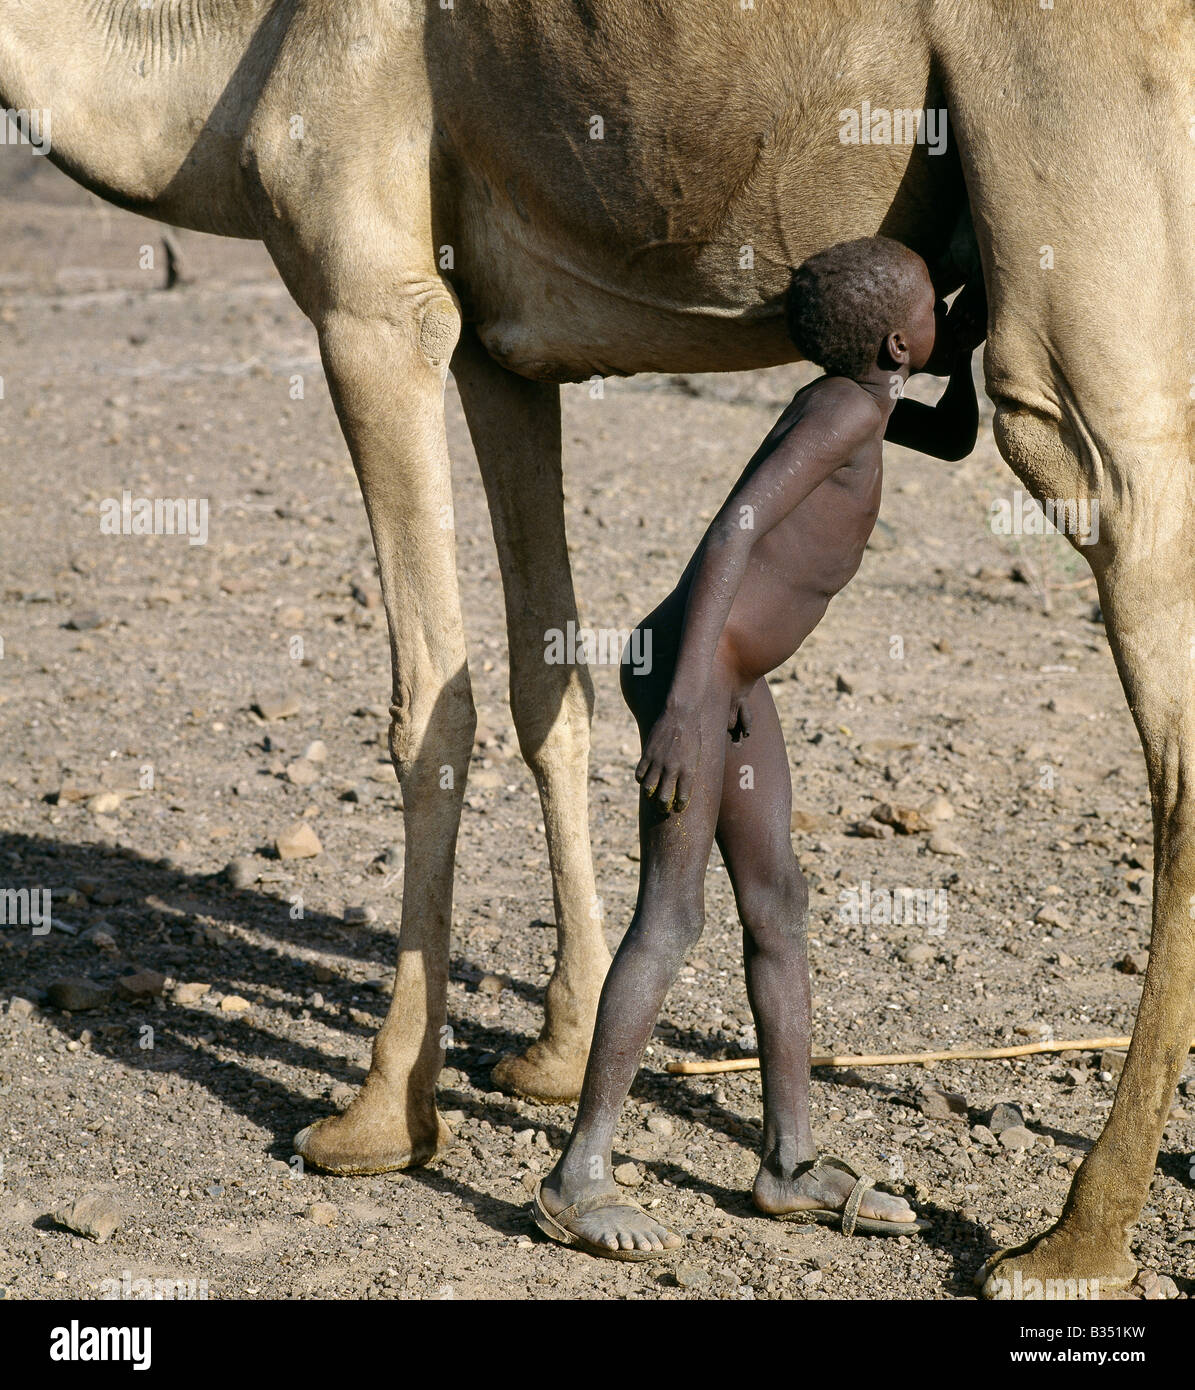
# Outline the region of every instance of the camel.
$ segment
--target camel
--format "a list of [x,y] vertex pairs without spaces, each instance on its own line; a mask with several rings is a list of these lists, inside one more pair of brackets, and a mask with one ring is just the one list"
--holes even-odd
[[[355,464],[377,552],[392,651],[391,755],[404,793],[406,865],[396,985],[365,1084],[348,1111],[302,1131],[298,1151],[331,1173],[365,1173],[428,1162],[447,1135],[434,1103],[444,1021],[455,843],[475,724],[455,571],[442,398],[449,369],[458,384],[492,511],[507,607],[513,721],[542,798],[559,938],[541,1038],[496,1068],[496,1083],[530,1098],[567,1099],[578,1091],[606,955],[586,832],[586,763],[593,690],[585,670],[542,661],[543,633],[576,617],[563,520],[559,383],[610,375],[761,368],[794,360],[781,309],[793,266],[829,243],[882,231],[919,251],[945,295],[981,266],[990,304],[984,373],[1001,454],[1038,499],[1099,499],[1099,544],[1087,546],[1112,649],[1144,751],[1157,835],[1152,948],[1132,1045],[1106,1126],[1080,1168],[1057,1224],[988,1268],[987,1293],[1011,1278],[1098,1278],[1106,1289],[1128,1284],[1136,1270],[1129,1249],[1195,1023],[1195,709],[1190,641],[1195,631],[1195,279],[1195,155],[1188,82],[1195,67],[1195,15],[1183,0],[1142,0],[1134,6],[928,0],[673,0],[0,0],[0,105],[52,110],[53,161],[103,198],[171,224],[264,242],[291,294],[316,327],[331,393]],[[911,140],[875,116],[948,111],[946,143]]]

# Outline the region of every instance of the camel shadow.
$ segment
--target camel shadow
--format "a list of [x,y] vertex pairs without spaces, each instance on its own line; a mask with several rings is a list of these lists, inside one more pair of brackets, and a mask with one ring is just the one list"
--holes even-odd
[[[62,1036],[108,1059],[147,1073],[170,1072],[204,1087],[224,1105],[278,1136],[272,1151],[290,1153],[290,1137],[321,1105],[321,1096],[302,1093],[270,1072],[293,1066],[323,1077],[326,1093],[334,1082],[364,1080],[370,1042],[387,1007],[398,934],[383,925],[352,925],[310,908],[292,917],[291,886],[283,882],[236,890],[219,875],[193,874],[127,849],[2,832],[0,850],[6,890],[50,891],[55,925],[48,934],[34,934],[31,924],[5,926],[0,933],[0,994],[30,999]],[[526,1039],[461,1018],[454,1021],[453,1065],[487,1088],[484,1059],[525,1044]],[[152,997],[125,999],[116,993],[120,978],[142,970],[209,986],[206,995],[187,1004]],[[110,999],[93,1008],[71,1012],[53,1008],[46,991],[53,982],[84,977],[109,990]],[[219,1007],[224,996],[249,998],[250,1008],[238,1013]],[[474,975],[469,962],[453,956],[450,969],[457,979]],[[96,932],[107,933],[116,946],[97,945]]]

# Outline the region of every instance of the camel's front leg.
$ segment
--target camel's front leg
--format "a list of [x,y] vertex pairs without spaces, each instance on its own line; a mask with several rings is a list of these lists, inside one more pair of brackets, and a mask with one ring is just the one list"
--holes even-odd
[[453,540],[451,485],[443,419],[443,389],[449,356],[459,328],[457,309],[440,283],[432,279],[408,285],[400,313],[375,319],[333,312],[320,324],[321,350],[335,404],[353,456],[373,533],[390,633],[393,665],[391,752],[404,793],[405,873],[396,983],[387,1017],[375,1041],[369,1075],[348,1111],[303,1130],[295,1140],[298,1153],[321,1168],[338,1173],[374,1172],[426,1163],[449,1135],[435,1107],[434,1082],[444,1060],[447,972],[455,848],[475,721],[462,629]]
[[593,689],[587,668],[546,662],[546,635],[577,621],[563,510],[559,388],[526,380],[503,369],[488,356],[471,331],[465,331],[452,363],[485,484],[504,586],[510,658],[510,701],[523,757],[534,773],[542,806],[552,878],[558,938],[556,967],[546,991],[544,1031],[525,1053],[504,1058],[492,1073],[497,1086],[536,1100],[564,1100],[579,1095],[593,1029],[598,998],[610,959],[602,932],[593,876],[587,817],[587,766]]

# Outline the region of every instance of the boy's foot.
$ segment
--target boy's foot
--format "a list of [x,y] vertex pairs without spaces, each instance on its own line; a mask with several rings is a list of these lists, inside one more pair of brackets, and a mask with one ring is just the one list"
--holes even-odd
[[870,1180],[844,1160],[825,1156],[811,1162],[800,1164],[785,1175],[762,1163],[753,1188],[753,1199],[758,1209],[767,1215],[778,1218],[794,1218],[805,1212],[809,1218],[824,1224],[837,1224],[840,1215],[845,1233],[850,1235],[856,1228],[863,1234],[901,1234],[904,1226],[911,1235],[928,1228],[929,1223],[920,1221],[904,1198],[876,1191]]
[[658,1222],[617,1188],[596,1182],[567,1187],[554,1174],[543,1181],[536,1195],[536,1204],[549,1219],[548,1223],[537,1222],[547,1235],[560,1240],[559,1229],[574,1238],[574,1242],[591,1253],[618,1258],[648,1258],[677,1248],[684,1243],[682,1237]]

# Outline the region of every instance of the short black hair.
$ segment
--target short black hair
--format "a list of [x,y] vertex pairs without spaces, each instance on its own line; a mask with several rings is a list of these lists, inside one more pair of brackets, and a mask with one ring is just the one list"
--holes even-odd
[[785,302],[786,327],[794,343],[806,359],[824,368],[828,375],[859,376],[874,364],[884,339],[912,307],[917,280],[914,271],[919,258],[909,248],[891,238],[876,236],[839,243],[807,259],[794,273]]

